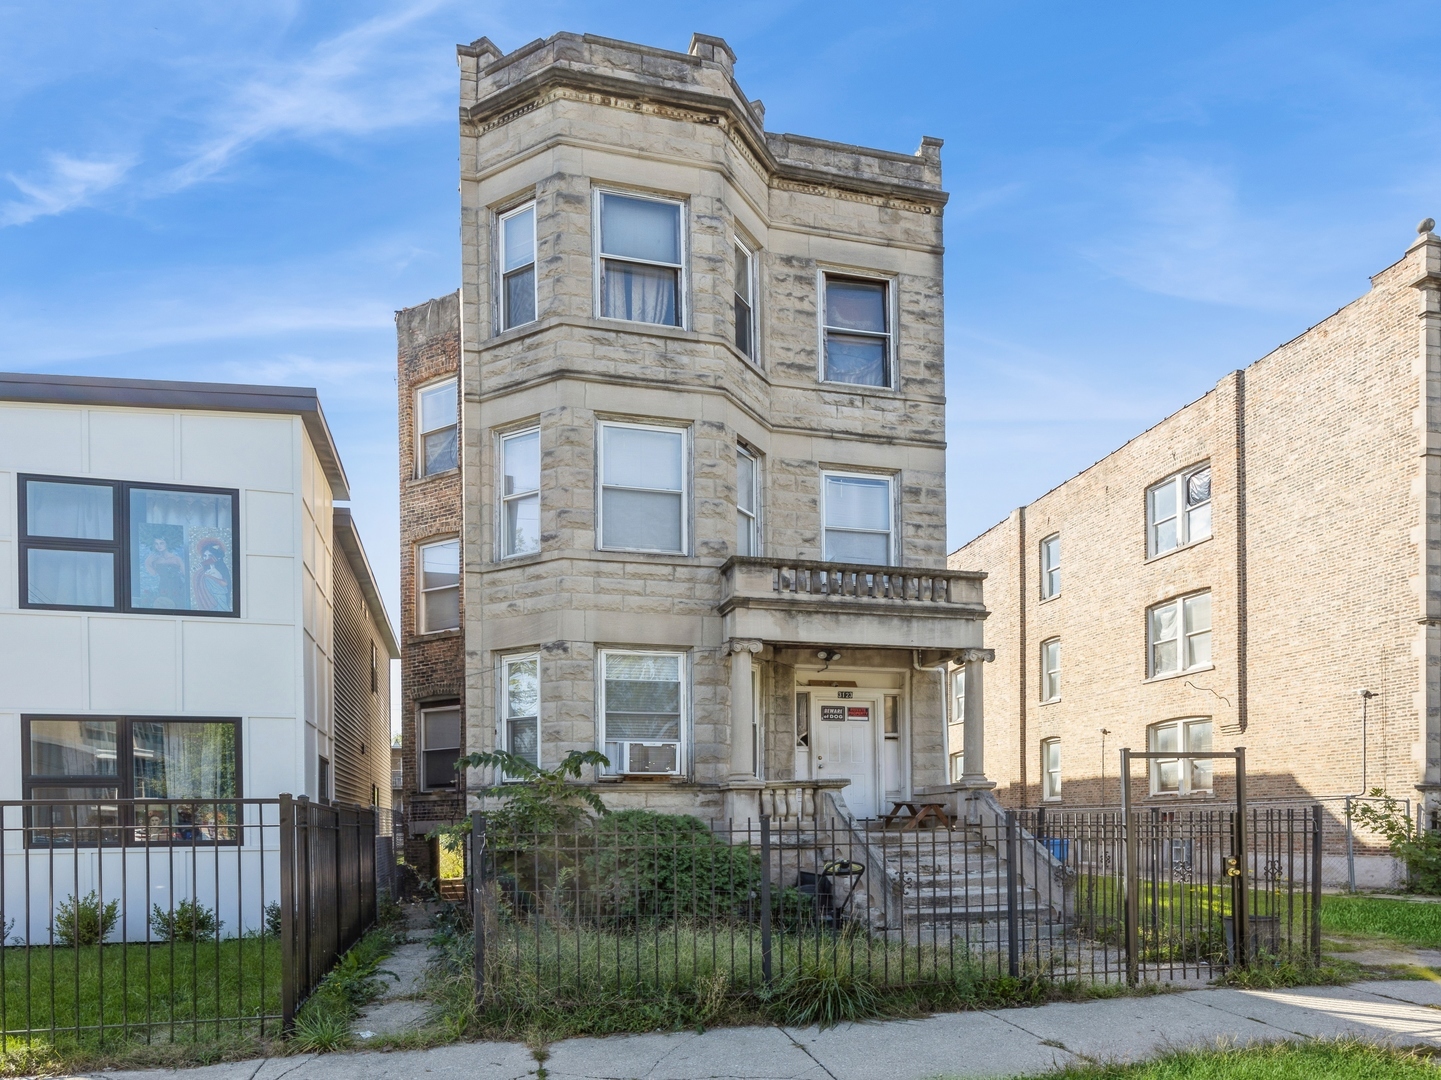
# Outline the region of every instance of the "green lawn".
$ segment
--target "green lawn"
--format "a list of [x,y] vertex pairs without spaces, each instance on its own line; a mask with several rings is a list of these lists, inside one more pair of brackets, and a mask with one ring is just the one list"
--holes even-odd
[[1431,1057],[1350,1042],[1285,1043],[1246,1049],[1175,1052],[1153,1061],[1129,1065],[1084,1065],[1049,1074],[1046,1080],[1436,1080],[1438,1070]]
[[[103,1021],[106,1041],[119,1041],[122,1027],[130,1027],[131,1037],[160,1037],[175,1041],[242,1033],[259,1034],[261,1014],[277,1015],[280,1009],[280,950],[277,940],[254,937],[188,944],[116,944],[81,948],[31,947],[7,947],[0,951],[0,1026],[5,1050],[23,1041],[28,1030],[48,1043],[59,1041],[90,1046],[100,1043],[97,1029]],[[279,1024],[273,1021],[266,1025],[267,1034]]]
[[1441,904],[1361,896],[1340,896],[1326,895],[1321,904],[1321,924],[1323,932],[1383,936],[1409,945],[1434,948],[1441,947]]

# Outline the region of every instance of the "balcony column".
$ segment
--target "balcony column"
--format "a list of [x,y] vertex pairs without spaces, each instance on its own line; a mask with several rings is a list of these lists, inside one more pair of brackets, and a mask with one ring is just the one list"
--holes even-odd
[[986,778],[984,767],[984,740],[985,736],[983,684],[983,664],[994,659],[994,650],[967,648],[958,659],[962,662],[965,676],[964,685],[963,775],[960,784],[964,787],[994,787]]
[[754,639],[732,638],[726,644],[731,657],[730,688],[731,750],[730,783],[757,783],[757,770],[752,751],[752,734],[756,720],[754,715],[753,676],[753,657],[762,651],[764,642]]

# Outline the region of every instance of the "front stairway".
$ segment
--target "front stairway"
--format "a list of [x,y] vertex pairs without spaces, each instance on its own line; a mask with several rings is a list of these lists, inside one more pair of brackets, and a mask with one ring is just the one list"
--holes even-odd
[[884,869],[886,901],[877,912],[877,882],[868,891],[871,927],[911,942],[948,942],[957,937],[982,948],[1004,948],[1008,940],[1010,919],[1015,916],[1020,944],[1061,932],[1065,907],[1065,892],[1043,847],[1022,833],[1015,839],[1016,867],[1012,884],[1004,825],[956,824],[954,828],[907,830],[873,821],[862,823],[871,874]]

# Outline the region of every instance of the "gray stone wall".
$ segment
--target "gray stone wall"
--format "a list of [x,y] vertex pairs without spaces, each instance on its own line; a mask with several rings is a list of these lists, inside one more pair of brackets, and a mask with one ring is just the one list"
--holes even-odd
[[[944,339],[939,142],[929,139],[912,155],[768,133],[734,79],[734,57],[719,39],[698,38],[690,55],[563,33],[504,56],[485,39],[461,49],[462,373],[464,396],[464,501],[465,647],[468,747],[490,747],[496,738],[496,658],[521,650],[541,652],[543,759],[596,746],[596,651],[602,647],[678,648],[688,652],[693,736],[687,780],[703,786],[723,784],[731,766],[729,666],[719,614],[720,566],[736,552],[736,445],[742,440],[762,458],[762,551],[776,557],[818,559],[822,556],[821,473],[829,467],[893,476],[896,494],[894,563],[941,568],[945,564]],[[680,556],[597,551],[596,430],[603,420],[654,422],[683,428],[689,440],[688,550]],[[665,327],[600,319],[596,307],[594,199],[598,187],[662,195],[685,204],[685,326]],[[819,381],[822,272],[828,269],[890,281],[896,346],[893,387],[842,386]],[[520,558],[497,559],[499,436],[536,423],[541,433],[541,551]],[[497,215],[531,198],[536,204],[538,319],[498,333],[494,286]],[[762,659],[768,708],[767,772],[783,777],[792,766],[794,673]],[[734,237],[741,236],[757,254],[759,346],[753,363],[733,345]],[[938,690],[917,696],[916,779],[944,779],[943,699]],[[629,781],[615,791],[651,790]]]

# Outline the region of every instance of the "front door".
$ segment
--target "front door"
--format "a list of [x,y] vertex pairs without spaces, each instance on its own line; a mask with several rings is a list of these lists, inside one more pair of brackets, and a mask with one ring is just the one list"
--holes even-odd
[[844,700],[820,698],[817,702],[816,716],[813,725],[815,778],[820,779],[848,778],[851,782],[841,793],[851,814],[858,818],[872,818],[878,814],[876,787],[876,703],[872,700]]

